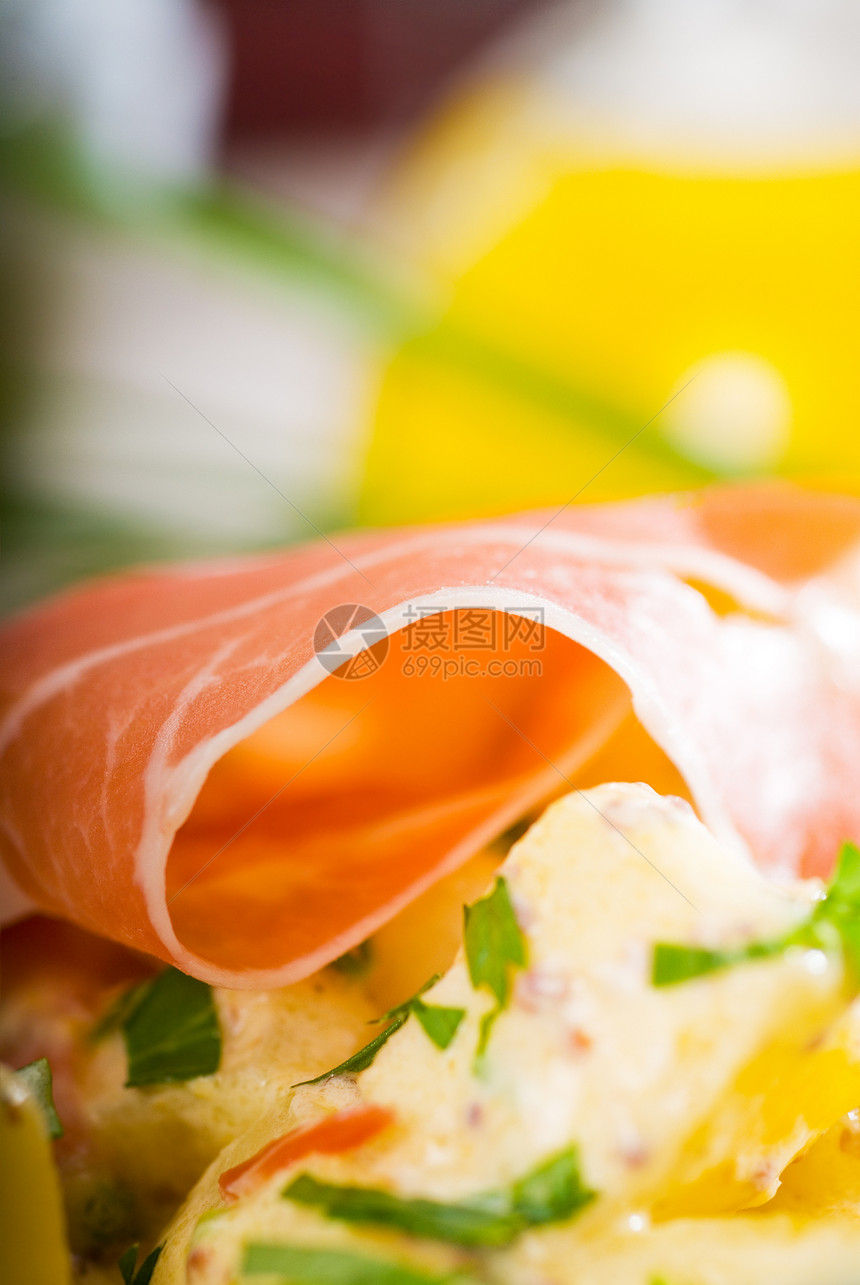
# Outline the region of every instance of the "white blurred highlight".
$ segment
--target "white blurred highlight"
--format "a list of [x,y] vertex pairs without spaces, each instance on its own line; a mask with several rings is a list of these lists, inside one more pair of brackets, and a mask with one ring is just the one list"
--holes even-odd
[[785,383],[777,369],[758,355],[741,352],[726,352],[706,357],[691,368],[677,381],[676,390],[682,390],[663,416],[663,433],[679,452],[698,463],[727,472],[742,472],[772,467],[779,462],[788,444],[792,417],[792,403]]
[[102,231],[31,217],[20,250],[34,256],[51,283],[50,322],[39,337],[39,380],[24,428],[9,450],[9,474],[27,495],[117,521],[156,529],[186,554],[313,537],[316,531],[279,493],[317,520],[350,510],[364,441],[355,427],[368,419],[381,364],[378,350],[309,289],[267,293],[256,281],[212,271],[209,264],[165,256],[156,249]]
[[[694,164],[719,158],[741,166],[745,160],[778,167],[805,157],[820,166],[828,156],[856,157],[860,149],[860,6],[853,0],[681,0],[620,0],[597,6],[590,29],[581,34],[580,8],[563,4],[550,11],[544,30],[546,45],[540,83],[568,100],[575,116],[585,112],[590,129],[651,153],[680,156]],[[576,38],[562,38],[566,23],[572,25]]]
[[5,129],[15,129],[45,121],[64,123],[95,163],[168,180],[189,180],[202,174],[213,155],[224,76],[224,47],[212,11],[197,0],[0,0],[0,24],[2,28]]

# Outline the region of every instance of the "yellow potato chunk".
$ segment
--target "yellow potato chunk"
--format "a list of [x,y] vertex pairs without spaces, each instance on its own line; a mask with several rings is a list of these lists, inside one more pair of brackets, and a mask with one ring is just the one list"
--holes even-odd
[[530,1285],[534,1282],[552,1281],[554,1285],[843,1285],[856,1279],[860,1250],[860,1226],[840,1218],[796,1219],[784,1213],[700,1219],[682,1219],[652,1227],[626,1219],[594,1238],[579,1236],[570,1230],[528,1236],[496,1265],[500,1285]]
[[860,1112],[856,1108],[834,1125],[784,1171],[780,1188],[766,1210],[786,1210],[800,1215],[822,1217],[834,1214],[860,1225]]
[[0,1067],[0,1237],[0,1253],[3,1263],[3,1279],[12,1283],[32,1282],[39,1285],[68,1285],[71,1275],[58,1177],[53,1161],[50,1142],[39,1106],[24,1085],[6,1067]]

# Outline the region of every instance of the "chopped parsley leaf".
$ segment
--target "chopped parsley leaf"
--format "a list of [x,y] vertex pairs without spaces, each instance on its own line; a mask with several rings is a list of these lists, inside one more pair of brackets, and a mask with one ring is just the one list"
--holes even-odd
[[565,1220],[594,1200],[597,1193],[584,1185],[580,1168],[578,1147],[571,1146],[551,1157],[515,1183],[512,1189],[513,1204],[516,1212],[526,1225],[533,1226]]
[[357,1074],[371,1065],[381,1048],[404,1024],[410,1014],[404,1013],[394,1020],[388,1027],[352,1056],[336,1066],[311,1079],[296,1083],[292,1087],[317,1084],[334,1076],[344,1074]]
[[126,1010],[121,1022],[128,1058],[127,1087],[154,1085],[187,1080],[217,1071],[221,1058],[222,1044],[220,1028],[210,985],[169,967],[152,980],[135,989],[136,997]]
[[405,1199],[383,1190],[321,1183],[308,1173],[297,1176],[281,1194],[290,1201],[320,1209],[327,1217],[358,1224],[395,1228],[415,1236],[470,1248],[497,1248],[509,1245],[528,1227],[567,1220],[596,1197],[582,1182],[577,1148],[570,1147],[547,1160],[512,1185],[508,1192],[490,1192],[466,1201],[448,1203],[420,1198]]
[[745,962],[778,954],[785,948],[785,941],[781,939],[776,941],[755,943],[737,949],[717,950],[664,943],[658,943],[654,949],[652,973],[652,984],[658,988],[689,980]]
[[63,1136],[64,1130],[53,1101],[53,1084],[51,1068],[47,1058],[43,1057],[20,1068],[15,1074],[17,1079],[24,1084],[36,1102],[42,1114],[49,1136],[53,1140]]
[[243,1275],[264,1274],[278,1276],[285,1285],[456,1285],[467,1285],[466,1278],[459,1274],[436,1275],[392,1261],[350,1252],[273,1244],[252,1243],[245,1246],[241,1269]]
[[834,877],[823,898],[798,927],[778,938],[755,942],[735,948],[716,950],[670,943],[657,943],[654,948],[652,967],[652,984],[658,987],[673,985],[739,964],[780,954],[792,946],[803,946],[825,950],[841,949],[853,986],[860,986],[860,851],[854,844],[844,843],[841,848]]
[[414,1014],[429,1038],[442,1050],[448,1047],[465,1015],[465,1009],[426,1004],[420,997],[439,980],[440,974],[434,974],[411,998],[386,1013],[381,1021],[405,1017]]
[[471,981],[473,988],[487,987],[496,998],[495,1007],[485,1014],[481,1021],[477,1057],[479,1061],[484,1056],[494,1022],[507,1005],[510,995],[512,968],[524,968],[526,963],[525,941],[516,919],[505,878],[498,876],[492,893],[464,908],[464,946]]
[[465,1014],[465,1009],[426,1004],[417,997],[411,1003],[411,1011],[429,1037],[437,1047],[444,1050],[450,1045]]
[[309,1174],[301,1174],[281,1194],[295,1203],[318,1208],[327,1217],[352,1223],[394,1228],[419,1237],[469,1247],[498,1247],[510,1244],[522,1228],[507,1202],[494,1199],[485,1204],[480,1201],[447,1204],[425,1199],[404,1199],[383,1190],[351,1186],[338,1186],[319,1182]]
[[97,1043],[122,1027],[124,1023],[136,1006],[144,996],[147,983],[143,982],[134,985],[124,991],[111,1003],[97,1023],[93,1026],[88,1037],[90,1043]]
[[390,1010],[375,1021],[391,1023],[382,1032],[346,1061],[316,1077],[292,1086],[296,1087],[315,1084],[339,1074],[356,1074],[369,1067],[384,1044],[403,1026],[413,1013],[429,1038],[441,1049],[447,1048],[466,1013],[463,1009],[425,1004],[419,997],[440,979],[438,973],[432,977],[408,1000]]
[[367,939],[354,948],[333,960],[329,966],[344,975],[353,978],[357,978],[366,974],[373,965],[373,948],[371,940]]
[[464,908],[464,942],[471,983],[476,990],[483,985],[489,987],[501,1008],[507,1004],[510,990],[509,965],[524,967],[526,961],[524,940],[516,921],[505,878],[498,876],[492,893]]
[[860,849],[852,843],[846,842],[841,847],[834,876],[822,901],[817,904],[811,916],[811,928],[825,924],[836,930],[839,935],[846,965],[855,986],[860,986]]
[[125,1251],[119,1261],[118,1266],[123,1279],[124,1285],[149,1285],[157,1263],[164,1246],[156,1246],[144,1260],[139,1269],[135,1272],[139,1250],[139,1245],[135,1244]]
[[480,1072],[493,1027],[502,1010],[498,1004],[482,1016],[479,1027],[479,1037],[475,1057],[474,1069]]
[[536,819],[536,813],[531,813],[519,819],[491,841],[490,845],[494,851],[506,856],[515,843],[526,834]]

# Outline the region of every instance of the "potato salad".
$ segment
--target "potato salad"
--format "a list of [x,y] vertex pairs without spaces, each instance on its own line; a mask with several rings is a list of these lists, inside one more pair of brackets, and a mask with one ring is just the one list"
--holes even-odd
[[[860,851],[845,843],[832,880],[774,883],[722,848],[684,802],[641,785],[615,784],[567,795],[550,806],[502,856],[488,851],[368,943],[300,985],[271,992],[220,992],[169,969],[97,1002],[65,1070],[55,1067],[58,1107],[76,1111],[77,1151],[59,1164],[80,1281],[166,1285],[534,1285],[849,1285],[860,1279],[860,864]],[[21,1072],[3,1081],[7,1117],[15,1094],[51,1106],[45,1083],[22,1084]],[[416,988],[410,954],[438,968]],[[44,1009],[57,1046],[62,1018]],[[3,1018],[6,1039],[16,1018],[12,1001]]]

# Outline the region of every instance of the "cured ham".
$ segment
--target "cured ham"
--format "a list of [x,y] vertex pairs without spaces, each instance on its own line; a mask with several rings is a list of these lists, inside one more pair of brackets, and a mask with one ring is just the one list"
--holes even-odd
[[[1,639],[2,855],[15,896],[221,985],[255,987],[293,983],[351,948],[523,815],[556,793],[608,779],[644,779],[664,792],[684,793],[725,846],[771,870],[827,873],[841,839],[860,835],[860,800],[854,784],[860,737],[860,502],[781,486],[747,487],[450,525],[340,536],[277,554],[140,571],[97,582],[53,599],[9,624]],[[373,640],[365,677],[330,676],[334,663]],[[328,612],[332,638],[341,619],[356,624],[319,660],[314,631]],[[387,636],[365,624],[376,612]]]

